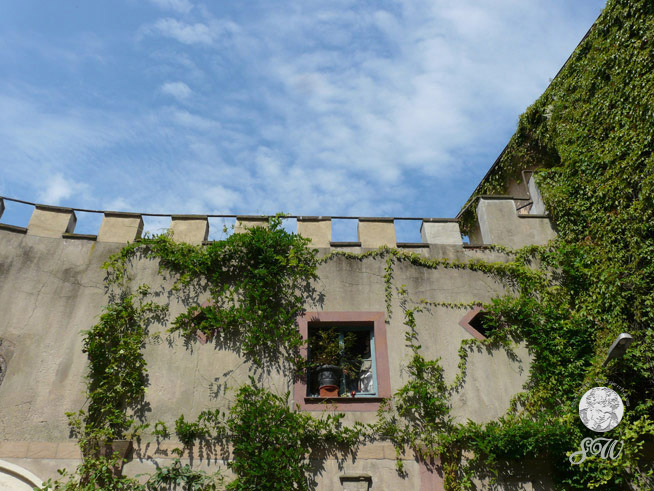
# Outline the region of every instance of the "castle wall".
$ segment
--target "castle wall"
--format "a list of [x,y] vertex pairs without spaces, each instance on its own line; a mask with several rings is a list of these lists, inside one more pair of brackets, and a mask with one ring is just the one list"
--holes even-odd
[[[139,217],[107,214],[101,240],[71,233],[71,217],[61,220],[62,211],[41,208],[37,224],[51,235],[44,212],[56,213],[61,237],[43,237],[15,227],[0,227],[0,337],[13,349],[0,390],[0,458],[33,472],[41,479],[57,478],[56,468],[73,468],[79,461],[79,451],[69,433],[65,412],[84,407],[86,356],[82,351],[82,332],[96,323],[107,301],[102,264],[125,245],[121,242],[139,236]],[[208,343],[193,342],[188,348],[178,336],[165,334],[166,326],[153,326],[151,332],[162,331],[162,341],[148,343],[144,353],[148,364],[149,384],[146,397],[151,409],[146,418],[151,423],[162,420],[172,427],[182,412],[189,421],[205,408],[228,407],[238,386],[246,382],[253,369],[236,352]],[[384,285],[384,259],[355,260],[337,257],[319,266],[316,289],[324,294],[324,303],[306,304],[308,311],[339,312],[382,312],[385,317],[391,392],[396,392],[407,380],[405,368],[411,354],[405,345],[404,319],[398,296],[393,297],[390,317],[386,311]],[[452,414],[460,421],[486,422],[502,415],[508,407],[511,396],[520,391],[528,373],[529,358],[525,347],[516,347],[517,362],[502,351],[470,353],[465,387],[453,400]],[[321,256],[338,249],[353,252],[367,251],[360,244],[391,245],[429,257],[465,262],[474,259],[506,262],[507,256],[484,249],[465,247],[452,238],[452,221],[423,222],[424,237],[433,242],[418,244],[386,244],[395,241],[392,220],[362,221],[360,243],[332,244],[323,220],[309,220],[307,230],[319,235]],[[506,292],[503,284],[485,273],[449,268],[427,269],[404,262],[395,263],[393,284],[405,285],[411,299],[435,302],[485,302]],[[344,489],[337,477],[350,471],[371,474],[375,489],[437,489],[443,479],[429,472],[411,456],[406,456],[408,477],[402,479],[395,471],[395,454],[391,445],[379,443],[366,446],[355,459],[327,460],[318,476],[319,490]],[[456,377],[460,342],[473,336],[459,324],[467,309],[434,307],[416,316],[420,341],[426,358],[441,358],[448,382]],[[157,452],[153,438],[146,434],[124,471],[129,475],[154,471],[152,459],[166,459],[167,455]],[[155,261],[140,259],[133,264],[133,284],[149,283],[155,292],[170,290],[174,280],[160,277]],[[208,297],[163,296],[157,301],[170,302],[170,319]],[[191,217],[179,229],[192,241],[201,242],[206,236],[206,222]],[[264,378],[264,384],[279,394],[293,389],[287,377],[273,369]],[[374,410],[348,410],[345,421],[373,422],[376,417]],[[219,459],[208,459],[192,454],[193,464],[208,469],[222,465]],[[436,243],[440,227],[444,244]],[[365,233],[378,234],[376,240]]]

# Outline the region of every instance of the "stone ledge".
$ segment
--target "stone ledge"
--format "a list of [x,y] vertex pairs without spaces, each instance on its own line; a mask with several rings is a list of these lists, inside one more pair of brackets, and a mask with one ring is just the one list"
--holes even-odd
[[133,218],[138,219],[142,217],[142,214],[130,212],[108,211],[104,212],[104,217],[112,217],[129,218]]
[[35,207],[37,209],[46,211],[65,212],[74,212],[74,208],[56,206],[48,205],[37,204]]
[[0,223],[0,230],[5,230],[22,234],[26,234],[27,233],[27,229],[26,227],[22,227],[6,224]]
[[330,242],[330,246],[333,247],[361,247],[361,242]]
[[[73,441],[59,442],[19,441],[0,441],[0,458],[45,459],[81,459],[82,455],[77,443]],[[133,452],[133,459],[173,459],[178,457],[171,451],[176,448],[184,449],[183,456],[187,457],[192,454],[198,455],[193,448],[190,453],[180,442],[168,442],[145,442],[139,445],[135,444]],[[396,451],[391,443],[378,443],[370,445],[361,445],[354,454],[357,460],[396,460]],[[232,450],[231,445],[224,449],[216,444],[214,455],[230,455]],[[415,460],[413,453],[409,451],[403,453],[400,457],[404,460]],[[331,453],[325,456],[327,460],[336,460],[335,455]]]
[[94,241],[97,240],[97,235],[87,234],[65,233],[63,235],[62,233],[62,238],[66,239],[83,240],[90,240]]
[[358,221],[363,222],[394,222],[394,218],[392,217],[360,217],[359,216]]
[[297,219],[299,221],[327,221],[327,220],[331,221],[333,217],[325,216],[298,216]]
[[544,219],[549,219],[551,218],[550,215],[546,214],[518,214],[518,218],[536,218],[541,219],[546,218]]
[[2,441],[0,444],[0,458],[50,459],[81,459],[81,452],[76,442],[51,442],[29,441]]
[[396,244],[398,248],[428,248],[430,244],[424,243],[407,243],[399,242]]

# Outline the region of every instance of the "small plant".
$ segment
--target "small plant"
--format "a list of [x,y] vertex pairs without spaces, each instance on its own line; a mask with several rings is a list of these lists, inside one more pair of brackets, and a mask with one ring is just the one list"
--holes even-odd
[[152,433],[154,435],[159,439],[166,439],[170,437],[170,433],[169,432],[166,424],[162,421],[157,421],[154,426]]
[[328,328],[319,330],[312,334],[309,339],[310,359],[309,365],[313,368],[318,368],[329,365],[338,367],[346,373],[354,373],[358,371],[361,363],[361,359],[359,355],[355,354],[354,348],[357,340],[353,332],[348,332],[344,333],[341,340],[341,333],[335,328]]
[[355,349],[357,338],[353,332],[340,333],[336,328],[329,328],[319,330],[309,337],[310,360],[309,368],[317,377],[317,382],[321,397],[334,397],[338,396],[341,374],[353,378],[357,377],[361,367],[362,359]]
[[175,430],[180,442],[188,447],[192,446],[195,440],[208,437],[210,432],[201,424],[201,421],[191,422],[187,422],[183,414],[175,421]]
[[170,465],[157,467],[156,472],[151,475],[145,485],[146,491],[158,491],[162,489],[180,489],[186,491],[214,491],[219,489],[223,489],[223,476],[218,472],[211,475],[199,470],[195,470],[188,464],[182,465],[178,457]]
[[115,476],[115,469],[122,463],[120,458],[115,454],[110,457],[85,458],[75,471],[71,473],[65,470],[57,470],[61,477],[57,480],[48,479],[39,489],[43,491],[96,491],[100,489],[104,491],[145,491],[146,488],[135,479],[122,476]]

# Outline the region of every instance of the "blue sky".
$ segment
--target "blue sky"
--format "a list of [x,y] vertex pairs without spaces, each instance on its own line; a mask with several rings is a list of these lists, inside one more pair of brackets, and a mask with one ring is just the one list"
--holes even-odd
[[[406,1],[196,2],[192,0],[151,0],[79,1],[5,0],[0,6],[0,195],[53,205],[157,213],[215,213],[390,216],[454,217],[514,132],[519,114],[540,95],[605,5],[603,0],[510,0]],[[30,214],[19,206],[9,203],[1,221],[25,226]],[[80,217],[79,232],[92,232],[98,220]]]

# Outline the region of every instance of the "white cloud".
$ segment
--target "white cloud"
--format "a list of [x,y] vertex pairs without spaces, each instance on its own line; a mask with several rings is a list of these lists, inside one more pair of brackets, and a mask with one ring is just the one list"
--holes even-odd
[[76,182],[72,180],[64,178],[61,174],[57,174],[50,176],[46,176],[46,181],[39,184],[44,186],[38,195],[38,199],[44,204],[57,205],[63,200],[70,198],[76,194],[83,192],[87,187],[85,184]]
[[242,207],[243,203],[242,196],[239,192],[219,184],[217,184],[210,187],[203,185],[197,186],[203,188],[202,195],[205,201],[214,209],[221,210],[220,213],[227,214]]
[[172,10],[181,13],[188,13],[193,7],[192,3],[187,0],[151,0],[149,1],[161,9]]
[[[487,8],[469,0],[454,4],[447,2],[411,2],[369,12],[353,3],[342,2],[335,6],[306,4],[294,9],[277,9],[259,17],[257,22],[239,26],[240,43],[250,46],[248,64],[263,90],[253,86],[251,96],[276,117],[265,119],[255,128],[263,138],[275,135],[275,145],[286,164],[363,172],[379,183],[399,182],[407,174],[431,178],[455,175],[465,169],[465,156],[477,151],[479,144],[497,136],[499,131],[513,126],[518,115],[540,93],[560,64],[561,55],[552,56],[551,43],[534,43],[532,38],[554,39],[553,43],[563,43],[555,25],[542,21],[548,15],[543,8],[516,6],[514,1],[506,0]],[[560,51],[568,53],[581,36],[565,33],[567,48]]]
[[189,97],[192,92],[188,85],[183,82],[167,82],[161,86],[161,92],[165,94],[169,95],[181,101]]
[[173,39],[186,45],[200,45],[209,46],[216,45],[222,48],[229,48],[244,54],[249,48],[253,48],[250,38],[242,32],[241,27],[233,21],[225,19],[217,19],[205,12],[202,22],[188,23],[173,18],[162,18],[151,24],[147,24],[140,27],[139,34],[159,35]]
[[214,35],[208,25],[203,23],[188,24],[172,18],[166,18],[157,20],[148,30],[156,32],[164,36],[172,38],[182,43],[190,45],[195,44],[204,44],[209,45],[213,43],[214,39]]

